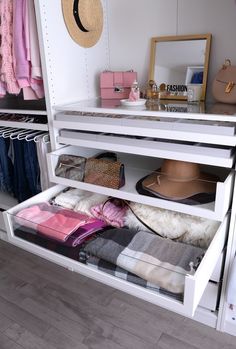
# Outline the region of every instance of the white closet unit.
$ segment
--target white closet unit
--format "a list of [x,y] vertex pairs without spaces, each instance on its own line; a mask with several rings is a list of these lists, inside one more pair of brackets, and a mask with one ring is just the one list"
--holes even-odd
[[[159,16],[156,22],[141,28],[135,23],[130,26],[130,16],[123,18],[123,26],[116,25],[128,1],[103,0],[104,16],[104,29],[101,39],[93,48],[83,49],[72,40],[65,27],[61,7],[61,1],[35,0],[45,87],[48,119],[53,151],[48,156],[48,163],[50,180],[55,186],[8,210],[4,215],[9,241],[22,248],[72,270],[147,301],[200,321],[219,330],[226,330],[224,326],[227,309],[225,301],[225,291],[229,266],[235,251],[235,235],[234,231],[236,204],[233,188],[235,183],[234,169],[236,138],[235,132],[236,120],[234,116],[211,113],[208,109],[205,114],[201,108],[197,111],[190,108],[186,110],[176,108],[171,104],[166,106],[167,111],[149,111],[145,109],[107,108],[101,105],[99,99],[95,99],[99,94],[98,83],[99,73],[105,69],[123,70],[133,63],[132,69],[142,69],[141,80],[145,81],[147,67],[142,56],[137,54],[137,46],[134,51],[128,49],[136,29],[136,34],[144,33],[141,39],[146,40],[145,53],[148,57],[147,44],[151,36],[156,36],[179,33],[187,34],[202,31],[198,28],[202,21],[198,20],[198,26],[188,22],[188,18],[184,17],[186,0],[162,1],[151,0],[145,9],[145,18]],[[14,217],[18,211],[31,205],[49,200],[67,186],[78,188],[191,215],[215,220],[219,222],[218,229],[194,275],[185,275],[184,294],[183,302],[166,295],[159,294],[102,272],[18,237],[14,233]],[[165,158],[200,163],[204,169],[219,176],[217,184],[215,201],[206,207],[194,206],[172,202],[138,194],[135,189],[136,181],[159,167]],[[126,185],[118,190],[103,187],[56,176],[55,170],[60,154],[92,156],[102,150],[116,151],[125,165]],[[226,11],[220,0],[201,1],[200,8],[215,6]],[[166,33],[162,24],[167,22],[162,13],[169,13],[172,19]],[[206,32],[219,33],[218,27],[205,24]],[[141,17],[143,1],[134,1]],[[232,13],[233,1],[227,0],[229,13]],[[212,50],[219,53],[219,47],[216,43]],[[132,0],[127,8],[129,13],[133,4]],[[194,0],[188,1],[188,6],[194,6]],[[127,27],[127,37],[121,33]],[[127,55],[122,54],[125,47]],[[226,36],[227,32],[225,27],[223,31]],[[184,20],[181,26],[179,19]],[[220,58],[224,55],[221,51]]]

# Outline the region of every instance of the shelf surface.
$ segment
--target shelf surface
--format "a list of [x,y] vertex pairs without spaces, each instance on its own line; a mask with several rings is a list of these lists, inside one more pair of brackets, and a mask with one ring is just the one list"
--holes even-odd
[[137,107],[129,107],[121,106],[119,100],[111,100],[105,101],[98,98],[89,100],[79,101],[69,104],[54,106],[55,110],[60,111],[97,113],[108,114],[130,115],[143,116],[147,121],[149,117],[175,118],[195,120],[213,121],[232,122],[236,122],[236,106],[218,103],[216,104],[210,103],[188,104],[187,102],[171,101],[160,101],[159,104],[153,105],[149,107],[145,106]]
[[[233,182],[234,173],[228,169],[211,167],[207,166],[201,169],[202,173],[208,173],[212,179],[206,177],[205,185],[210,181],[213,183],[213,178],[217,168],[220,180],[216,179],[216,193],[215,200],[205,204],[201,201],[192,205],[187,203],[165,200],[161,198],[140,194],[136,189],[136,184],[146,176],[151,174],[159,168],[161,168],[162,163],[162,159],[122,153],[117,152],[118,160],[125,165],[125,185],[119,189],[114,189],[94,184],[83,181],[83,182],[63,177],[57,176],[55,170],[58,165],[60,155],[65,154],[80,156],[87,158],[95,156],[100,152],[96,149],[73,146],[68,146],[60,149],[47,155],[50,182],[77,188],[123,199],[161,208],[180,212],[205,218],[222,221],[229,207],[231,198],[231,190]],[[203,184],[203,179],[200,184]]]
[[147,156],[154,156],[161,158],[165,158],[188,161],[198,163],[211,165],[215,166],[216,165],[231,168],[234,160],[234,148],[226,147],[217,147],[212,146],[208,147],[206,145],[192,142],[192,143],[173,141],[169,141],[159,139],[140,137],[127,137],[114,134],[98,133],[88,133],[62,129],[59,133],[58,142],[67,145],[74,145],[106,150],[107,149],[114,151],[118,151],[131,154],[135,154]]
[[2,99],[0,99],[0,112],[3,113],[13,113],[28,114],[33,115],[31,114],[40,115],[47,115],[45,100],[44,99],[38,100],[28,100],[30,101],[25,100],[20,96],[14,96],[8,95],[8,96]]
[[22,122],[10,121],[0,120],[0,128],[1,126],[5,127],[9,127],[23,129],[37,130],[44,131],[48,131],[48,124],[32,123],[26,122]]

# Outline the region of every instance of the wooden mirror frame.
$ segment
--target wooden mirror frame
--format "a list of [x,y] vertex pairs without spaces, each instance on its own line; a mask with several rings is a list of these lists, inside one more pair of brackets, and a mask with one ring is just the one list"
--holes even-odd
[[[208,33],[209,34],[190,35],[168,36],[159,37],[155,37],[151,38],[151,53],[150,57],[149,76],[149,80],[155,80],[154,77],[155,64],[156,50],[156,44],[159,42],[183,41],[196,40],[206,40],[206,52],[205,56],[204,69],[202,87],[202,91],[201,100],[203,101],[205,100],[207,84],[208,70],[210,54],[211,40],[212,35]],[[187,100],[187,96],[170,95],[166,95],[162,97],[159,98],[163,99],[184,100]]]

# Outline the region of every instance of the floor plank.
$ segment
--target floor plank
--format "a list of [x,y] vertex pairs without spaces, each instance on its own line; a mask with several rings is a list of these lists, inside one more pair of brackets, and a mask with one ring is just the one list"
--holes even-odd
[[0,348],[3,349],[23,349],[25,348],[21,346],[7,337],[5,334],[1,334],[0,337]]
[[84,277],[24,251],[0,240],[0,349],[122,349],[198,349],[202,348],[227,349],[236,349],[236,341],[235,337],[224,334],[194,321],[143,301]]
[[157,349],[196,349],[198,348],[187,343],[168,335],[164,333],[160,338],[159,343],[158,341]]
[[56,349],[56,347],[52,346],[49,342],[35,335],[28,331],[23,327],[18,324],[15,323],[7,329],[4,333],[7,337],[23,347],[25,349],[45,349],[43,348],[52,349]]

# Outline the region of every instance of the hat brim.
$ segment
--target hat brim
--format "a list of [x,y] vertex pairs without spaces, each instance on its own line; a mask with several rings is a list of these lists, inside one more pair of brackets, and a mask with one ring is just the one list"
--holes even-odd
[[218,179],[216,176],[205,173],[201,173],[200,177],[198,179],[189,181],[176,181],[172,180],[166,175],[157,170],[145,178],[142,182],[142,186],[146,189],[152,191],[160,196],[164,198],[168,198],[172,200],[179,200],[186,199],[198,194],[205,193],[215,193],[216,189],[216,183]]
[[74,0],[62,0],[62,8],[64,20],[68,31],[72,39],[81,46],[87,48],[94,46],[98,41],[101,36],[103,29],[103,10],[101,2],[99,0],[99,6],[96,7],[96,11],[99,11],[98,16],[98,20],[96,24],[96,28],[94,30],[90,31],[82,31],[78,26],[75,20],[73,12],[74,8]]

